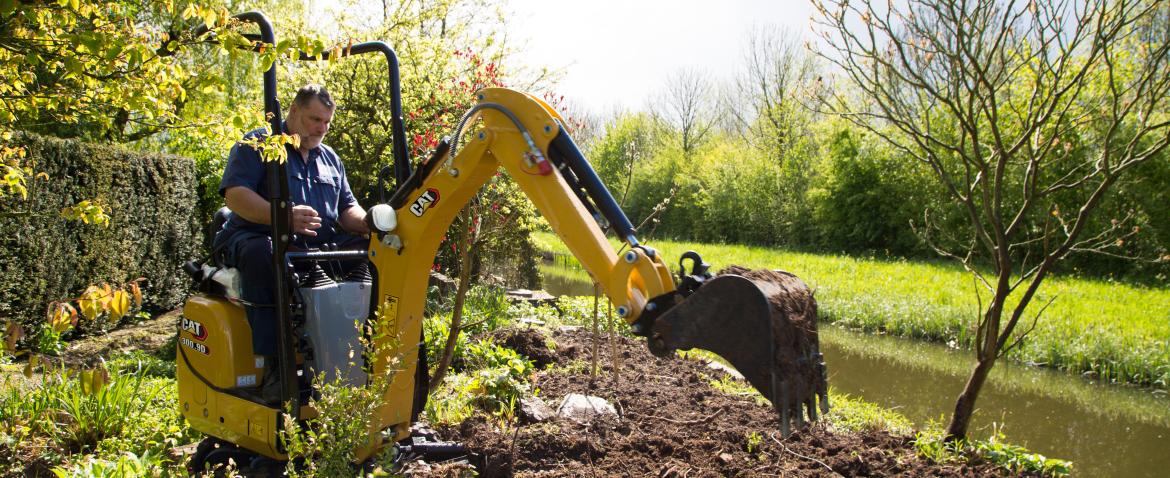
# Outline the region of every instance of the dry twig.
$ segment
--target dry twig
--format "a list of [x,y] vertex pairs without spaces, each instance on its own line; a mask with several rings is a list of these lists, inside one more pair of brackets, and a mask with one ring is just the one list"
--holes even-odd
[[819,464],[825,468],[831,473],[837,476],[844,476],[834,470],[827,464],[815,458],[799,454],[791,450],[782,442],[776,438],[775,433],[772,433],[768,436],[786,452],[796,457],[814,462]]

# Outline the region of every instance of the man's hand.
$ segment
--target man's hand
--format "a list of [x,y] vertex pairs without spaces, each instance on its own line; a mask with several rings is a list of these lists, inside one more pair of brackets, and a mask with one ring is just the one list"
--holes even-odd
[[340,215],[338,221],[342,228],[351,234],[362,235],[367,235],[371,233],[369,226],[366,221],[367,211],[359,205],[356,204],[343,210]]
[[301,234],[312,237],[317,235],[315,230],[321,227],[322,224],[317,212],[312,207],[305,205],[294,205],[291,211],[291,227],[294,233]]

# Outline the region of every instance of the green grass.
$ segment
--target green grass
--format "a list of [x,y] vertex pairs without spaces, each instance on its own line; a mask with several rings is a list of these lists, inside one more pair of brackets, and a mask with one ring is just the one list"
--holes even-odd
[[[688,249],[698,251],[715,270],[733,264],[754,268],[776,268],[795,273],[815,289],[822,320],[853,329],[917,338],[969,347],[972,341],[971,330],[980,310],[972,276],[956,264],[789,252],[759,247],[667,241],[656,241],[650,245],[659,250],[673,269],[679,256]],[[1170,290],[1071,277],[1054,276],[1045,281],[1028,312],[1032,315],[1051,299],[1056,298],[1022,346],[1012,352],[1011,358],[1077,373],[1091,373],[1106,380],[1165,388],[1170,387]],[[564,256],[569,252],[554,234],[544,232],[534,235],[538,247]]]

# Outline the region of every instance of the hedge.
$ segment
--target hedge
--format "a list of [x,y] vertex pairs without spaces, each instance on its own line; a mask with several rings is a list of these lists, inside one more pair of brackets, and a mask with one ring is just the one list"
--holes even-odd
[[[195,166],[192,160],[177,156],[136,152],[118,148],[20,133],[13,138],[12,145],[24,147],[36,173],[44,172],[49,178],[28,180],[28,200],[10,197],[0,200],[0,320],[15,319],[33,332],[45,321],[45,309],[50,301],[77,297],[87,285],[103,283],[119,284],[143,276],[144,310],[158,312],[179,306],[189,288],[189,280],[182,270],[182,263],[195,257],[201,240],[196,213],[197,202]],[[64,219],[61,210],[89,198],[103,205],[111,219],[108,228]]]

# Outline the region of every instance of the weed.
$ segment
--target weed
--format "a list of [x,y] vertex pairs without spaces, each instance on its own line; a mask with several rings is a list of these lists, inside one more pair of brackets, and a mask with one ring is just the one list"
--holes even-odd
[[109,357],[107,365],[111,372],[123,373],[135,371],[141,368],[141,373],[146,377],[174,379],[176,367],[173,355],[166,358],[160,358],[157,354],[138,350],[119,352]]
[[548,371],[550,373],[565,375],[584,375],[589,373],[591,365],[588,361],[581,359],[574,359],[568,363],[561,365],[550,364]]
[[914,427],[908,418],[892,410],[882,408],[872,403],[840,393],[830,387],[830,398],[831,410],[823,419],[839,431],[846,432],[857,432],[883,430],[896,435],[908,435]]
[[466,359],[468,367],[474,380],[470,387],[477,392],[477,402],[483,409],[497,412],[505,410],[510,413],[519,399],[530,391],[528,377],[535,369],[533,363],[513,350],[483,339],[469,345]]
[[363,336],[362,343],[363,357],[371,377],[370,383],[363,387],[352,387],[339,372],[335,380],[327,381],[323,371],[314,379],[316,393],[309,404],[317,413],[315,417],[299,422],[290,418],[291,410],[287,411],[280,434],[289,458],[286,475],[292,477],[337,476],[354,476],[355,451],[371,445],[379,438],[370,434],[372,421],[390,385],[391,379],[401,368],[404,361],[401,355],[379,354],[379,350],[402,350],[402,341],[397,331],[389,326],[393,317],[387,315],[388,303],[382,303],[375,315],[376,319]]
[[77,372],[77,386],[65,387],[58,399],[62,416],[56,427],[56,440],[68,449],[77,451],[94,449],[102,439],[119,436],[129,423],[137,420],[143,399],[140,393],[144,376],[141,369],[132,375],[108,373],[105,368]]
[[139,456],[131,452],[126,452],[113,459],[103,459],[92,455],[86,456],[84,461],[69,468],[57,467],[52,470],[55,475],[60,478],[72,477],[111,478],[118,478],[156,476],[161,475],[164,468],[164,462],[158,457],[149,453]]
[[913,443],[918,454],[937,463],[955,463],[971,461],[972,458],[982,459],[999,466],[1015,474],[1033,473],[1045,476],[1062,477],[1071,474],[1072,462],[1050,458],[1031,452],[1025,448],[1005,443],[1003,434],[997,430],[988,440],[962,440],[946,441],[939,428],[932,431],[916,433]]
[[430,397],[426,403],[425,412],[428,419],[432,424],[441,425],[448,425],[457,424],[468,418],[474,413],[475,409],[473,402],[475,395],[471,382],[471,377],[463,373],[455,373],[447,376],[441,385]]
[[[451,317],[449,313],[426,317],[423,323],[425,344],[428,351],[433,354],[439,354],[444,350],[447,338],[449,334]],[[457,337],[451,360],[452,370],[461,370],[463,363],[463,358],[469,341],[468,334],[460,333]],[[436,365],[437,360],[428,365]],[[432,377],[435,370],[430,370]]]
[[451,424],[461,422],[472,415],[476,409],[491,413],[506,422],[513,420],[516,404],[525,396],[532,393],[528,379],[535,369],[533,363],[513,350],[496,344],[488,340],[480,340],[466,345],[461,370],[447,377],[431,396],[426,405],[427,418],[434,424]]
[[301,423],[286,417],[280,435],[290,458],[286,471],[289,477],[337,476],[354,476],[355,450],[370,445],[370,423],[388,386],[388,380],[380,378],[368,387],[351,387],[341,376],[333,381],[325,381],[323,371],[316,379],[316,386],[319,396],[311,401],[311,405],[317,412],[317,416]]
[[746,436],[746,453],[753,454],[759,450],[763,442],[763,436],[759,432],[753,431]]

